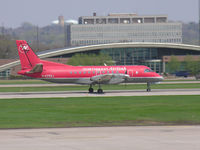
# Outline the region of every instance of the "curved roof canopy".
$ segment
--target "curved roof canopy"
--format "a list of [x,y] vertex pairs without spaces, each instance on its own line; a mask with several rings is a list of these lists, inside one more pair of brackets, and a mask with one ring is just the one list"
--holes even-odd
[[[68,54],[72,53],[89,51],[101,49],[116,48],[167,48],[172,49],[189,50],[200,51],[200,46],[190,45],[182,44],[164,43],[157,43],[139,42],[131,42],[127,43],[115,43],[105,44],[93,45],[77,47],[63,49],[55,50],[49,50],[38,55],[41,58],[46,58]],[[19,60],[0,66],[0,71],[3,71],[10,68],[20,64],[20,62]]]

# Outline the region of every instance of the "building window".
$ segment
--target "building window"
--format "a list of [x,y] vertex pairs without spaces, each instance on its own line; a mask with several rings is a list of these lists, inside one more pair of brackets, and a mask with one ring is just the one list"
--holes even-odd
[[143,19],[141,18],[133,18],[132,21],[134,23],[143,23]]
[[96,24],[106,24],[106,19],[104,18],[98,18],[100,19],[96,19]]
[[84,24],[94,24],[94,19],[84,19]]
[[120,18],[120,23],[125,24],[130,24],[130,18]]
[[9,77],[10,73],[10,69],[8,69],[8,70],[0,72],[0,77]]
[[118,18],[109,18],[108,21],[108,23],[113,24],[117,24],[118,22]]

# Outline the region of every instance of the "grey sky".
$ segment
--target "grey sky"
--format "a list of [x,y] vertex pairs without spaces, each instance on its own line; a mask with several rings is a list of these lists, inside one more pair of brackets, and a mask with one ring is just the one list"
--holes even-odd
[[3,23],[5,27],[17,27],[21,25],[21,23],[26,22],[26,21],[36,25],[43,26],[50,24],[52,20],[57,20],[59,15],[63,15],[65,18],[65,20],[70,19],[75,19],[77,20],[79,16],[85,16],[92,15],[93,12],[97,12],[97,15],[106,15],[109,13],[137,13],[141,15],[167,14],[169,16],[169,20],[188,22],[193,21],[198,22],[198,0],[0,0],[0,27]]

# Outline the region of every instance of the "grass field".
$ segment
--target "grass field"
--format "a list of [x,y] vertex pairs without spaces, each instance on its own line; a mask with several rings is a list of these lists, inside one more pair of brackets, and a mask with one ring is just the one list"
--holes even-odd
[[[52,87],[47,85],[43,87],[40,86],[36,87],[0,87],[0,92],[26,92],[43,91],[66,91],[79,90],[83,90],[87,91],[89,87],[90,86],[84,85],[85,86],[76,85],[62,86],[58,86]],[[151,85],[152,89],[187,89],[196,88],[200,88],[200,84],[198,83],[188,83],[170,84],[163,84],[165,83],[161,84]],[[142,89],[146,90],[146,84],[132,84],[124,85],[126,84],[123,84],[119,85],[102,85],[102,88],[105,90],[129,90],[138,89]],[[98,86],[95,86],[94,89],[97,90],[98,88]]]
[[196,96],[150,96],[128,97],[93,97],[71,98],[31,99],[24,99],[0,100],[0,128],[32,128],[55,127],[69,127],[92,126],[109,126],[132,125],[170,125],[176,124],[180,125],[187,124],[200,124],[200,95]]

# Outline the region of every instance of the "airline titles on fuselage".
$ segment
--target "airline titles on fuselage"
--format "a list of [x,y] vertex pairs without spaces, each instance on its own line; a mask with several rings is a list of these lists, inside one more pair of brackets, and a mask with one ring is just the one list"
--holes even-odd
[[[120,73],[118,71],[124,71],[126,71],[126,67],[111,67],[107,68],[109,67],[103,68],[98,68],[94,67],[96,68],[90,67],[92,68],[83,68],[83,74],[86,74],[86,70],[90,75],[91,72],[89,71],[93,71],[93,73],[101,73],[98,71],[111,71],[113,72],[111,73],[115,73],[113,71],[116,71],[117,71],[116,73]],[[54,78],[54,75],[50,74],[46,74],[42,75],[42,78]],[[77,71],[70,71],[70,74],[75,73],[76,75],[78,71],[80,73],[78,74],[82,74],[82,72],[77,70]],[[104,73],[106,72],[101,72]],[[99,72],[96,72],[97,71]]]
[[119,70],[124,71],[126,70],[126,67],[112,67],[108,68],[110,67],[102,68],[97,68],[93,67],[95,68],[83,68],[84,71],[94,71],[99,70],[97,71],[102,70],[116,70],[121,71]]

